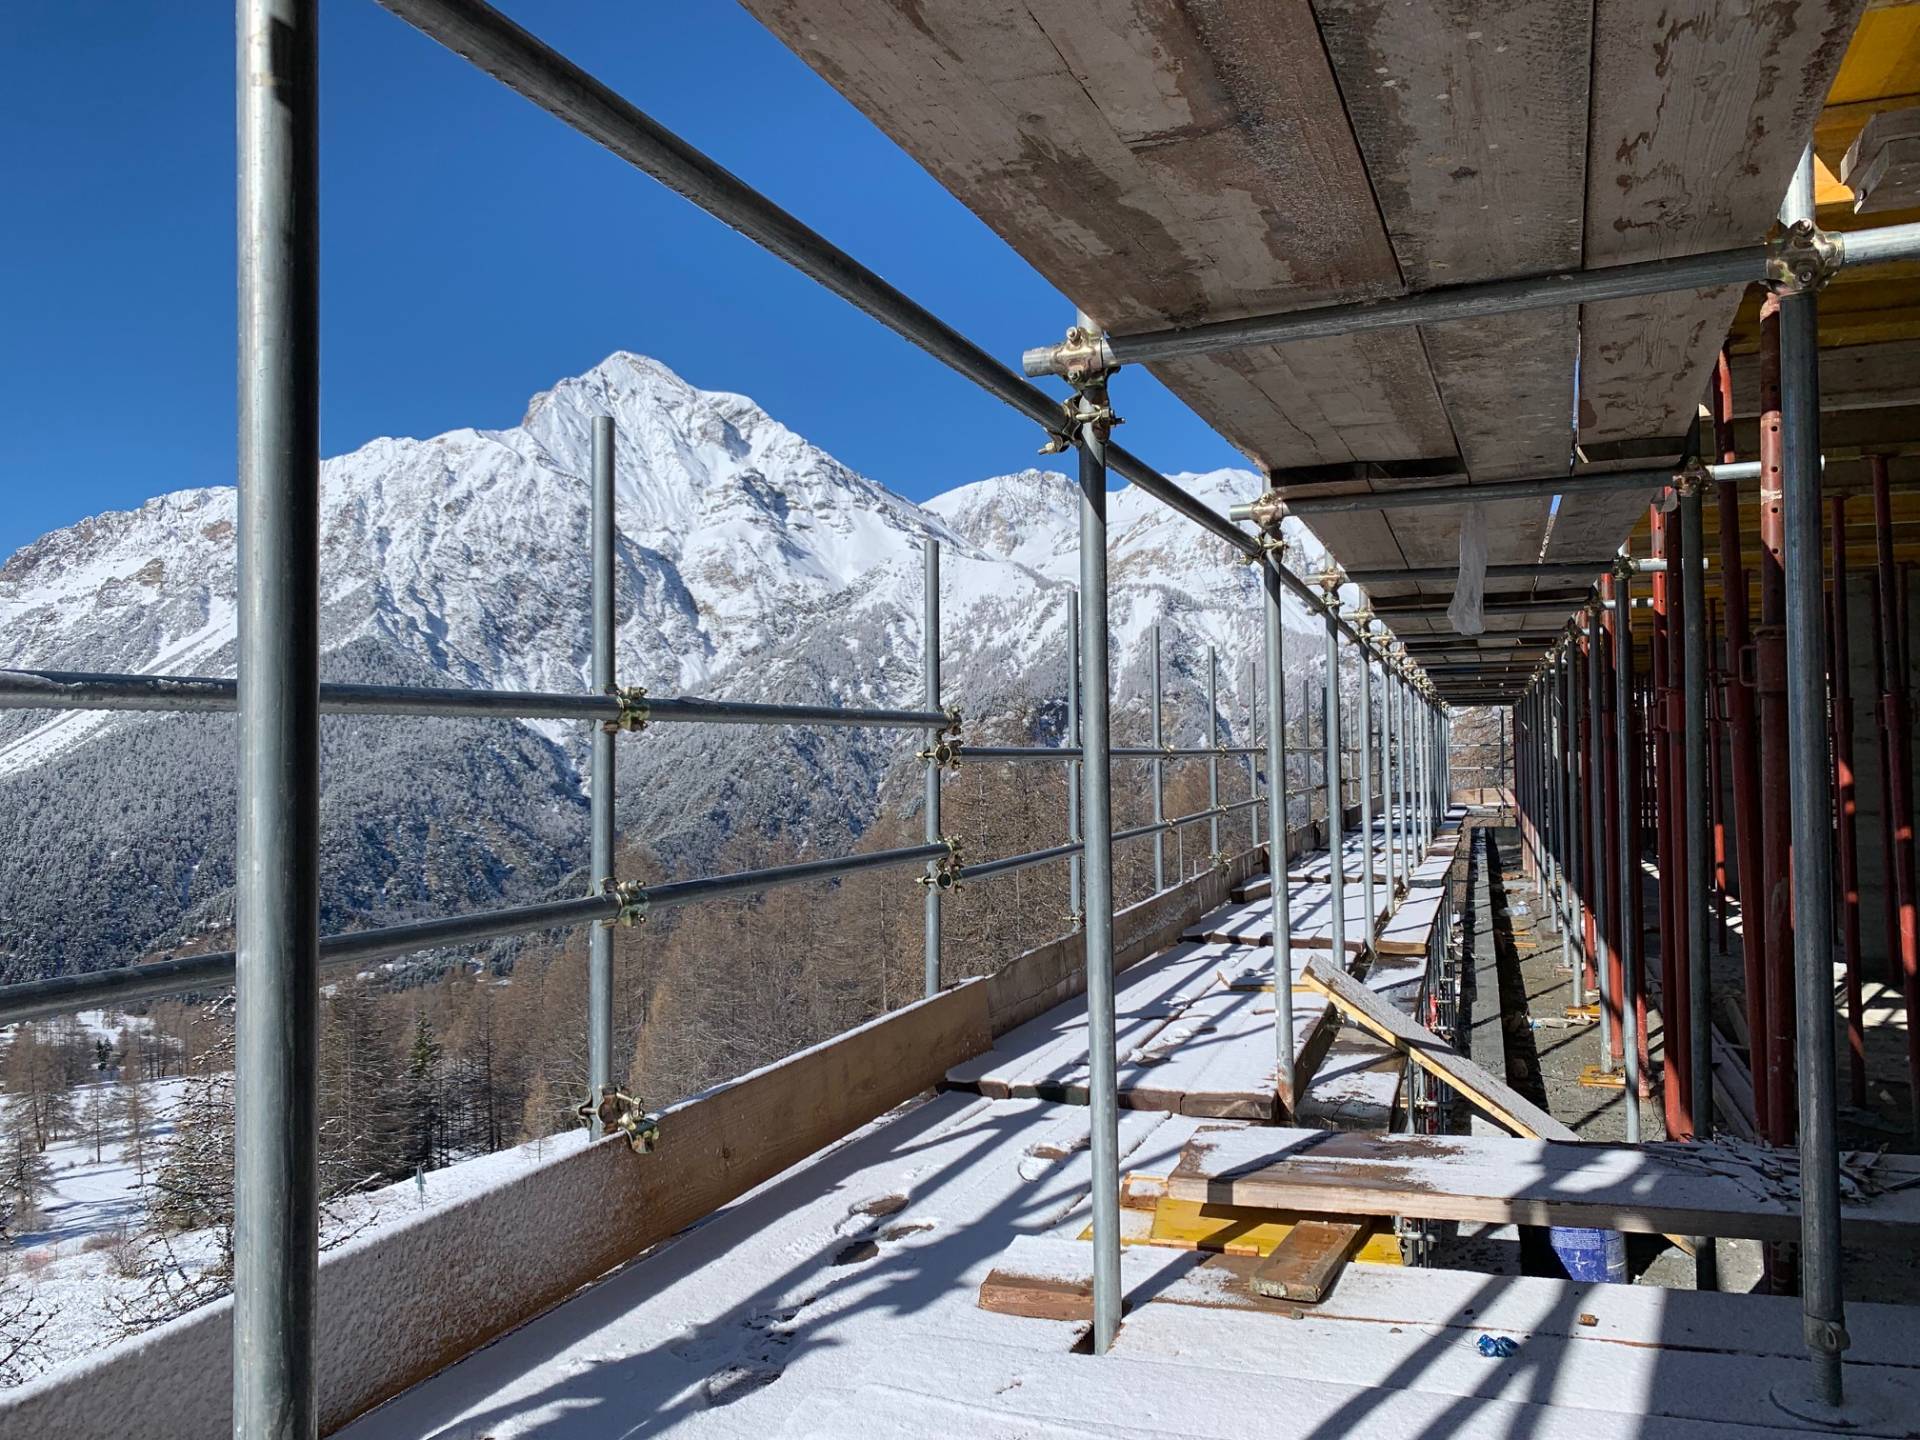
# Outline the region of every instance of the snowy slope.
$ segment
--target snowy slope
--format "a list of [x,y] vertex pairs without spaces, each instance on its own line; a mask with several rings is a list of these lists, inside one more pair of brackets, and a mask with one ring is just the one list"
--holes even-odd
[[[520,426],[372,442],[322,465],[323,675],[337,679],[563,690],[586,687],[589,432],[594,415],[611,414],[618,431],[617,678],[654,692],[855,704],[919,703],[922,537],[943,541],[943,665],[949,698],[999,730],[1054,736],[1065,686],[1065,594],[1077,577],[1078,496],[1063,475],[1038,469],[981,481],[918,507],[848,468],[741,396],[696,389],[655,361],[623,352],[533,398]],[[0,978],[122,962],[225,923],[231,877],[231,721],[224,717],[0,713],[0,805],[19,820],[23,843],[0,855]],[[356,925],[549,893],[584,862],[581,726],[340,719],[326,723],[328,927]],[[42,537],[0,566],[0,665],[231,675],[235,635],[234,492],[209,488],[176,492]],[[839,846],[871,822],[882,781],[912,746],[889,732],[752,732],[659,727],[621,749],[622,824],[672,861],[695,866],[738,833],[766,836],[770,854]],[[1221,646],[1223,713],[1241,715],[1244,668],[1258,650],[1258,579],[1218,541],[1131,489],[1110,497],[1113,655],[1120,721],[1142,710],[1149,627],[1166,626],[1170,687],[1200,674],[1204,644]],[[1181,479],[1218,509],[1259,489],[1256,476],[1227,470]],[[1175,720],[1198,730],[1197,687],[1185,685]],[[107,897],[84,911],[68,903],[82,891]]]

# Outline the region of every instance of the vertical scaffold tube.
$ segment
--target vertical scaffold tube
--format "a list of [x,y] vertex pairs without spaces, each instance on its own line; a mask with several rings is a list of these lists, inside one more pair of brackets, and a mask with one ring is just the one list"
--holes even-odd
[[[1090,1148],[1094,1242],[1094,1352],[1105,1355],[1117,1334],[1121,1304],[1114,978],[1112,938],[1113,896],[1111,861],[1110,723],[1105,435],[1100,424],[1088,421],[1079,430],[1081,630],[1080,655],[1084,845],[1084,930],[1088,1009]],[[1082,398],[1083,414],[1095,413],[1091,403]]]
[[1386,902],[1391,905],[1399,896],[1405,874],[1400,867],[1400,830],[1395,812],[1400,807],[1394,798],[1394,666],[1384,656],[1380,661],[1380,810],[1384,810],[1386,829]]
[[[1082,747],[1083,720],[1081,715],[1082,675],[1081,607],[1078,591],[1069,589],[1068,598],[1067,746]],[[1067,825],[1069,842],[1076,843],[1082,839],[1082,766],[1078,760],[1068,761]],[[1078,929],[1084,916],[1081,854],[1077,852],[1069,857],[1069,884],[1068,923]]]
[[[1151,688],[1150,707],[1152,744],[1156,751],[1164,747],[1162,707],[1162,639],[1160,626],[1156,623],[1151,628]],[[1151,762],[1152,782],[1152,820],[1157,826],[1164,821],[1164,767],[1162,759],[1156,758]],[[1153,839],[1155,893],[1166,889],[1165,860],[1165,832],[1156,829]]]
[[1916,858],[1911,723],[1898,618],[1904,602],[1894,560],[1893,524],[1887,460],[1884,455],[1869,456],[1876,521],[1876,589],[1880,619],[1880,719],[1887,774],[1886,797],[1892,843],[1889,858],[1894,905],[1889,950],[1904,996],[1910,1098],[1910,1126],[1920,1134],[1920,868]]
[[[1691,1101],[1690,1113],[1695,1139],[1710,1140],[1713,1130],[1710,955],[1708,949],[1709,884],[1711,879],[1707,793],[1707,659],[1704,546],[1701,483],[1695,480],[1680,487],[1684,701],[1682,782],[1685,788],[1686,874],[1687,971]],[[1713,1236],[1695,1236],[1696,1290],[1717,1290],[1717,1260]]]
[[1836,848],[1840,875],[1839,896],[1842,907],[1840,928],[1843,940],[1850,1104],[1861,1110],[1868,1104],[1864,1027],[1860,882],[1858,856],[1858,790],[1853,738],[1854,726],[1851,667],[1845,495],[1835,495],[1830,498],[1832,575],[1829,621],[1832,686],[1833,782]]
[[1216,648],[1210,644],[1207,648],[1208,682],[1207,691],[1208,715],[1208,747],[1210,752],[1207,759],[1209,820],[1210,863],[1217,867],[1224,864],[1221,829],[1218,751],[1221,744],[1218,698],[1218,665]]
[[1295,1110],[1296,1057],[1292,995],[1289,890],[1287,881],[1289,789],[1287,775],[1283,603],[1278,553],[1269,552],[1260,563],[1263,585],[1263,635],[1267,706],[1268,870],[1270,878],[1270,927],[1273,944],[1276,1069],[1283,1102],[1290,1116]]
[[[1585,878],[1584,750],[1580,708],[1582,698],[1579,647],[1570,631],[1563,652],[1563,713],[1562,750],[1567,782],[1567,885],[1566,942],[1562,952],[1571,969],[1571,1003],[1577,1007],[1585,1006],[1586,925],[1588,884]],[[1581,940],[1572,939],[1577,930]]]
[[1588,609],[1588,768],[1590,776],[1589,841],[1590,906],[1594,916],[1594,954],[1595,978],[1600,997],[1601,1070],[1611,1072],[1613,1064],[1613,1025],[1617,999],[1612,986],[1611,936],[1607,925],[1612,910],[1607,901],[1609,862],[1607,819],[1609,812],[1604,722],[1605,654],[1601,606],[1597,601]]
[[1624,1096],[1625,1140],[1637,1144],[1641,1137],[1639,1106],[1641,1071],[1639,1055],[1639,948],[1634,899],[1640,887],[1639,816],[1634,770],[1636,749],[1632,724],[1633,654],[1629,585],[1624,575],[1616,579],[1614,594],[1615,618],[1616,714],[1620,799],[1618,844],[1621,896],[1619,937],[1621,986],[1619,1015],[1625,1076]]
[[[1257,667],[1250,658],[1247,666],[1248,724],[1247,746],[1256,748],[1260,743]],[[1250,799],[1257,799],[1259,792],[1256,758],[1250,751],[1245,757]],[[1250,846],[1258,848],[1260,835],[1259,810],[1258,803],[1248,806],[1250,833]]]
[[[1754,688],[1743,668],[1750,641],[1747,580],[1741,541],[1738,485],[1722,480],[1716,484],[1722,573],[1720,587],[1725,620],[1723,662],[1734,834],[1732,850],[1734,883],[1740,906],[1745,1013],[1750,1041],[1749,1068],[1755,1115],[1763,1127],[1769,1111],[1765,1057],[1766,1009],[1765,906],[1763,898],[1759,755]],[[1729,360],[1723,348],[1710,394],[1718,460],[1728,464],[1738,460],[1733,433],[1733,394]]]
[[[1832,1013],[1832,877],[1824,617],[1816,291],[1782,294],[1779,306],[1782,452],[1785,549],[1787,697],[1790,775],[1795,1008],[1806,1020],[1797,1026],[1801,1176],[1801,1280],[1804,1326],[1811,1354],[1815,1397],[1834,1408],[1843,1400],[1842,1356],[1846,1345],[1841,1265],[1839,1164]],[[1781,217],[1788,225],[1813,219],[1812,155],[1803,153]]]
[[[1324,715],[1325,789],[1327,810],[1325,832],[1329,863],[1331,950],[1335,965],[1345,965],[1345,888],[1340,675],[1337,590],[1329,590],[1326,599],[1326,678]],[[1276,969],[1276,995],[1280,986]]]
[[1364,939],[1370,952],[1380,914],[1376,902],[1376,845],[1374,833],[1373,775],[1372,662],[1364,645],[1358,652],[1359,686],[1358,712],[1361,807],[1360,825],[1364,841],[1362,851],[1362,888],[1364,912]]
[[[923,697],[926,710],[937,711],[942,708],[940,657],[940,551],[938,541],[929,535],[924,542],[923,606]],[[924,886],[924,994],[929,997],[938,993],[942,984],[942,899],[939,885],[930,882]],[[929,731],[927,741],[929,753],[924,776],[924,837],[928,844],[941,843],[943,835],[940,762],[932,753],[938,744],[938,732]],[[929,881],[938,868],[930,864]]]
[[[615,518],[614,514],[615,430],[612,417],[600,416],[593,419],[591,446],[591,687],[596,694],[609,694],[615,686]],[[598,923],[590,929],[588,975],[588,1103],[596,1105],[604,1087],[613,1083],[612,929]],[[593,882],[601,885],[615,879],[615,735],[603,726],[592,727],[590,743],[590,845]],[[602,1133],[597,1114],[592,1123],[594,1135]]]
[[251,1440],[310,1440],[317,1432],[315,1325],[318,1220],[317,1105],[319,769],[318,674],[317,6],[313,0],[239,0],[237,15],[238,462],[239,548],[234,1199],[233,1434]]

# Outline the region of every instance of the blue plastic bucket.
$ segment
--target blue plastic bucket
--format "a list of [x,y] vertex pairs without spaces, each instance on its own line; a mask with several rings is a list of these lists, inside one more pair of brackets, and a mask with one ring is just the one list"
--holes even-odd
[[1550,1242],[1569,1280],[1624,1283],[1628,1280],[1625,1238],[1618,1232],[1595,1228],[1571,1227],[1550,1227]]

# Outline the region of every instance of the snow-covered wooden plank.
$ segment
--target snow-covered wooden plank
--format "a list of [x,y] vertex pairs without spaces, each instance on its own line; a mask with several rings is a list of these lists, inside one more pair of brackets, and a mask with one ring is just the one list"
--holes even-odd
[[1455,1051],[1434,1035],[1341,971],[1311,963],[1302,973],[1302,983],[1326,995],[1340,1010],[1378,1038],[1405,1051],[1414,1062],[1443,1080],[1498,1122],[1519,1134],[1562,1140],[1577,1139],[1573,1131],[1507,1085]]
[[1220,991],[1195,1002],[1148,1043],[1125,1057],[1118,1076],[1121,1105],[1203,1117],[1272,1121],[1278,1113],[1279,1076],[1275,1053],[1274,1010],[1271,996],[1253,992]]
[[[1799,1235],[1797,1161],[1787,1152],[1721,1144],[1664,1142],[1635,1146],[1484,1136],[1383,1136],[1291,1129],[1204,1130],[1195,1133],[1168,1179],[1168,1193],[1176,1198],[1320,1214],[1404,1215],[1443,1220],[1595,1227],[1623,1231],[1791,1240]],[[1842,1204],[1843,1232],[1854,1242],[1909,1246],[1920,1238],[1920,1194],[1911,1188]]]
[[1386,921],[1379,934],[1376,944],[1381,953],[1408,956],[1425,955],[1430,947],[1433,932],[1445,901],[1445,896],[1440,890],[1422,888],[1411,891]]

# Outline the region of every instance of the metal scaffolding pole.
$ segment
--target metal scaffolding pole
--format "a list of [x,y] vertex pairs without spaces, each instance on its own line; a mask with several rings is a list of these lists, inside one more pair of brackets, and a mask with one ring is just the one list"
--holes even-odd
[[[1245,757],[1250,798],[1260,794],[1255,754],[1260,742],[1257,667],[1250,657],[1247,667],[1248,748]],[[1250,830],[1250,847],[1258,848],[1260,831],[1257,803],[1249,812]]]
[[1917,867],[1911,721],[1898,619],[1904,598],[1895,567],[1891,509],[1886,456],[1870,456],[1876,523],[1876,589],[1880,619],[1880,682],[1879,713],[1887,772],[1885,792],[1891,841],[1889,886],[1895,905],[1889,936],[1889,958],[1900,980],[1905,1012],[1911,1127],[1920,1133],[1920,871]]
[[[1150,704],[1152,748],[1158,752],[1163,747],[1162,684],[1162,640],[1160,624],[1156,623],[1151,628],[1151,695]],[[1152,819],[1157,825],[1164,821],[1164,762],[1156,757],[1152,763]],[[1154,885],[1156,894],[1166,890],[1164,831],[1157,830],[1154,835]]]
[[[612,417],[600,416],[593,419],[591,442],[591,688],[598,694],[610,694],[615,684],[615,429]],[[593,1108],[613,1077],[612,931],[598,924],[590,931],[588,970],[588,1104]],[[592,728],[590,743],[591,880],[604,889],[615,877],[615,734],[603,725]],[[603,1133],[596,1111],[591,1123],[594,1136]]]
[[[1567,781],[1567,856],[1568,896],[1567,919],[1569,942],[1564,952],[1571,966],[1571,1003],[1578,1008],[1586,1005],[1585,976],[1589,934],[1588,899],[1592,885],[1586,874],[1586,761],[1581,714],[1583,688],[1580,682],[1581,659],[1577,642],[1570,630],[1563,653],[1564,723],[1562,745]],[[1577,944],[1570,939],[1576,928],[1582,938]]]
[[[931,534],[924,541],[923,606],[923,700],[929,712],[942,709],[942,687],[940,665],[940,546]],[[938,993],[942,984],[942,896],[935,863],[929,862],[923,905],[924,951],[924,994],[929,997]],[[930,844],[943,842],[941,762],[935,753],[941,732],[929,729],[926,739],[928,753],[924,773],[924,839]]]
[[1624,1094],[1625,1140],[1637,1144],[1641,1139],[1639,1033],[1640,960],[1634,898],[1640,885],[1639,822],[1633,718],[1633,643],[1626,582],[1617,577],[1614,587],[1614,653],[1616,669],[1615,711],[1619,798],[1617,851],[1620,874],[1620,923],[1617,935],[1622,985],[1618,1009],[1625,1077]]
[[[1068,645],[1067,712],[1068,744],[1077,756],[1085,755],[1079,702],[1082,692],[1081,665],[1081,616],[1078,590],[1068,589],[1067,639]],[[1081,764],[1077,758],[1067,763],[1067,825],[1069,841],[1077,843],[1084,837],[1081,819]],[[1082,902],[1082,856],[1078,852],[1069,860],[1069,898],[1067,924],[1078,929],[1085,911]],[[1161,818],[1156,807],[1155,821]]]
[[[1704,546],[1701,483],[1695,480],[1680,485],[1683,647],[1684,665],[1684,766],[1686,853],[1690,860],[1685,875],[1687,909],[1690,1077],[1692,1131],[1696,1139],[1710,1139],[1713,1133],[1711,977],[1708,946],[1709,864],[1707,733],[1708,694]],[[1718,1289],[1715,1242],[1712,1236],[1695,1237],[1696,1290]]]
[[1207,758],[1209,818],[1210,863],[1218,867],[1224,864],[1219,809],[1220,802],[1218,749],[1221,742],[1219,726],[1217,652],[1212,644],[1207,649],[1208,681],[1207,692],[1208,710],[1208,744],[1213,752]]
[[1382,801],[1384,832],[1384,856],[1388,904],[1393,904],[1399,895],[1403,877],[1399,864],[1393,752],[1394,730],[1394,681],[1391,667],[1383,661],[1380,670],[1380,730]]
[[1409,887],[1418,864],[1415,854],[1417,827],[1413,812],[1414,792],[1414,755],[1415,735],[1411,685],[1403,668],[1397,678],[1397,703],[1399,710],[1400,753],[1399,757],[1402,860],[1402,870]]
[[239,555],[234,1184],[233,1435],[251,1440],[311,1440],[318,1428],[315,1344],[318,1220],[317,1115],[319,756],[317,5],[314,0],[237,0],[238,423]]
[[1604,716],[1605,675],[1602,606],[1597,602],[1588,609],[1589,769],[1591,784],[1589,864],[1591,876],[1595,942],[1593,954],[1595,976],[1600,995],[1601,1069],[1610,1074],[1613,1067],[1613,1016],[1618,1002],[1612,983],[1611,939],[1607,923],[1613,911],[1608,902],[1609,859],[1606,824],[1609,811]]
[[1289,801],[1287,774],[1283,604],[1279,574],[1281,555],[1269,551],[1260,562],[1263,593],[1263,637],[1267,700],[1268,870],[1270,878],[1270,927],[1273,939],[1276,1065],[1282,1099],[1290,1115],[1296,1111],[1296,1056],[1291,975],[1290,897],[1287,876],[1289,865],[1287,837]]
[[1376,844],[1374,834],[1373,776],[1372,664],[1365,650],[1361,650],[1357,657],[1359,672],[1358,708],[1361,826],[1364,843],[1362,853],[1362,887],[1365,918],[1365,940],[1370,951],[1379,917],[1375,891]]
[[1857,1109],[1867,1108],[1868,1096],[1865,1047],[1860,885],[1858,854],[1858,804],[1851,669],[1845,495],[1830,496],[1832,571],[1828,620],[1829,662],[1832,678],[1833,794],[1844,956],[1850,1104]]
[[[1440,322],[1509,314],[1653,294],[1765,282],[1795,256],[1785,243],[1655,259],[1615,266],[1440,287],[1403,296],[1343,303],[1203,323],[1180,328],[1095,338],[1092,358],[1106,366],[1136,364]],[[1834,264],[1859,265],[1920,256],[1920,224],[1906,224],[1849,235],[1829,235]],[[1075,357],[1058,344],[1024,351],[1023,366],[1028,375],[1060,374]]]
[[[1801,1177],[1801,1281],[1805,1330],[1811,1354],[1815,1398],[1830,1408],[1843,1401],[1842,1357],[1846,1346],[1841,1266],[1839,1167],[1832,1012],[1832,835],[1828,788],[1827,699],[1824,678],[1824,599],[1820,488],[1817,293],[1797,288],[1780,296],[1779,313],[1786,592],[1787,707],[1790,754],[1792,877],[1796,1008],[1807,1020],[1797,1027]],[[1813,215],[1812,153],[1802,155],[1781,218],[1788,225],[1811,222]]]
[[1083,812],[1088,838],[1085,843],[1084,933],[1088,1014],[1090,1141],[1094,1245],[1093,1352],[1107,1354],[1117,1334],[1121,1311],[1117,1073],[1112,927],[1114,909],[1111,858],[1110,719],[1107,563],[1107,469],[1105,461],[1105,424],[1095,418],[1104,408],[1104,393],[1097,400],[1083,394],[1079,404],[1084,420],[1078,431],[1079,479],[1081,493],[1079,550],[1081,593],[1080,677],[1082,694]]
[[[1338,586],[1322,581],[1326,589],[1326,671],[1324,729],[1326,817],[1325,832],[1329,866],[1330,902],[1330,947],[1336,964],[1345,964],[1345,909],[1344,804],[1342,775],[1339,634],[1336,624],[1338,605]],[[1284,867],[1276,873],[1276,889],[1284,889]],[[1276,965],[1276,995],[1280,987],[1279,971]]]

